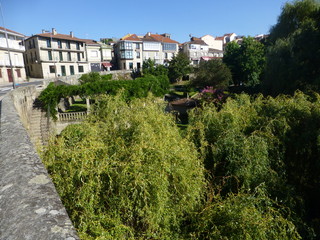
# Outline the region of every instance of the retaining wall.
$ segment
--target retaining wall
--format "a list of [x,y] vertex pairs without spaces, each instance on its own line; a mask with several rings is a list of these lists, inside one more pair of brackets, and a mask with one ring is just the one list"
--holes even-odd
[[[26,239],[35,240],[58,240],[62,239],[71,240],[79,239],[63,205],[47,172],[32,144],[24,126],[28,127],[29,111],[32,101],[34,88],[23,89],[24,88],[15,90],[5,96],[0,103],[0,240],[22,240]],[[20,119],[18,112],[22,115]],[[16,105],[17,109],[13,106]]]

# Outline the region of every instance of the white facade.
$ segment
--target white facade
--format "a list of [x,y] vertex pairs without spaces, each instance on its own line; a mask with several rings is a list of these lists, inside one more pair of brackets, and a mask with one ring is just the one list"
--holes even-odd
[[191,65],[197,65],[199,64],[201,59],[205,57],[208,57],[209,53],[209,46],[202,40],[198,38],[192,37],[190,42],[184,43],[183,46],[183,51],[189,58],[191,62]]
[[85,44],[83,40],[74,37],[72,33],[69,35],[59,34],[53,29],[52,33],[44,33],[33,36],[27,39],[25,42],[26,49],[25,56],[26,69],[29,76],[37,78],[53,78],[61,76],[65,76],[85,73],[89,72],[89,67],[85,48]]
[[209,49],[223,50],[223,40],[217,39],[214,37],[210,35],[206,35],[200,38],[208,45]]
[[[8,45],[7,46],[6,37],[5,37],[5,29],[1,27],[0,27],[0,83],[9,83],[9,82],[13,82],[14,79],[16,81],[26,80],[26,72],[25,73],[23,54],[25,50],[24,43],[24,35],[22,34],[17,33],[10,30],[6,30],[8,36]],[[11,66],[10,66],[9,52],[10,52],[10,57],[11,57],[12,70],[13,69],[13,76],[12,76]],[[8,47],[7,47],[9,45],[9,52],[8,52]]]
[[161,35],[148,33],[147,35],[139,37],[134,34],[130,34],[121,39],[118,43],[116,49],[119,67],[119,69],[126,70],[141,69],[144,61],[150,59],[154,60],[156,64],[165,64],[173,58],[178,52],[178,42],[171,40],[169,34],[163,34]]

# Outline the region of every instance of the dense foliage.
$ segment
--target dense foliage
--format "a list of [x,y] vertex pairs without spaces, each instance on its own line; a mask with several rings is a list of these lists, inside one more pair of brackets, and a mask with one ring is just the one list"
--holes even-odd
[[145,60],[143,63],[142,71],[144,75],[148,75],[161,76],[161,75],[168,76],[168,70],[165,66],[160,64],[158,65],[155,64],[155,61],[149,58],[150,59]]
[[190,61],[187,55],[182,52],[179,52],[177,55],[172,58],[169,62],[168,71],[168,76],[171,82],[177,82],[181,80],[182,80],[182,78],[190,73],[192,69],[190,65]]
[[204,88],[208,86],[211,86],[215,88],[224,88],[228,87],[232,80],[232,76],[230,71],[228,67],[221,60],[217,60],[213,59],[214,60],[204,61],[200,62],[199,66],[194,70],[195,77],[191,80],[191,85],[197,87]]
[[203,157],[204,163],[212,178],[213,187],[218,189],[223,196],[227,195],[231,192],[237,194],[241,192],[252,194],[257,188],[264,192],[270,198],[278,201],[290,210],[292,219],[305,239],[313,239],[312,226],[319,235],[319,227],[320,211],[317,201],[320,197],[320,161],[319,145],[320,133],[320,98],[318,93],[311,97],[299,92],[293,97],[280,96],[276,98],[265,98],[260,96],[255,99],[247,95],[240,95],[233,99],[229,98],[220,110],[213,105],[205,106],[201,109],[194,110],[190,115],[190,123],[189,130],[192,137]]
[[109,78],[108,75],[102,77],[98,74],[95,73],[85,74],[81,77],[82,85],[60,85],[56,86],[54,83],[50,83],[46,89],[42,91],[38,99],[43,102],[46,109],[50,111],[52,117],[55,117],[56,113],[56,107],[59,102],[61,98],[63,98],[80,95],[86,97],[92,97],[96,96],[100,94],[107,94],[114,95],[118,93],[122,88],[123,92],[123,96],[128,100],[135,98],[139,98],[146,97],[150,91],[152,93],[156,96],[163,96],[167,91],[169,87],[169,81],[167,77],[162,75],[160,76],[146,75],[142,77],[138,78],[134,80],[106,80],[103,78]]
[[231,42],[227,44],[224,55],[223,60],[231,70],[234,84],[239,85],[244,84],[248,86],[254,86],[260,83],[264,69],[265,65],[265,46],[251,37],[244,37],[240,45],[235,42]]
[[91,72],[87,74],[83,74],[79,79],[79,83],[82,84],[91,83],[96,81],[107,80],[111,80],[112,78],[112,74],[102,75],[101,75],[97,72]]
[[122,100],[122,96],[113,97],[109,96],[100,99],[93,113],[88,121],[80,125],[71,125],[50,145],[43,157],[64,204],[82,239],[178,239],[186,216],[197,209],[204,186],[204,176],[202,164],[195,149],[191,143],[181,137],[172,117],[163,112],[163,104],[154,104],[155,99],[134,100],[129,104]]
[[158,103],[152,98],[134,100],[129,103],[123,100],[123,95],[103,97],[97,102],[92,116],[82,124],[70,126],[56,139],[49,146],[43,158],[73,221],[83,239],[260,239],[300,239],[297,228],[306,239],[313,239],[312,224],[316,224],[318,217],[312,216],[313,222],[307,220],[318,208],[313,198],[320,195],[318,153],[318,137],[320,130],[320,98],[316,94],[312,100],[302,93],[297,93],[295,97],[262,98],[253,99],[246,95],[240,95],[233,99],[229,98],[226,103],[218,108],[214,105],[206,105],[193,111],[187,131],[183,138],[170,115],[163,113],[163,103]]
[[319,90],[320,77],[320,1],[308,0],[302,1],[295,1],[292,3],[287,3],[284,7],[276,25],[272,27],[270,33],[267,59],[266,78],[264,82],[264,86],[267,93],[275,94],[282,93],[293,93],[296,89],[305,90]]

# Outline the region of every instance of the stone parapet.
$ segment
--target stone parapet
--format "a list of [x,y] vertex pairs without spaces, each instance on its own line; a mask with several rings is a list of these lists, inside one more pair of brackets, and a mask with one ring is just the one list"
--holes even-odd
[[38,155],[35,150],[14,106],[13,99],[20,101],[26,100],[20,95],[14,99],[15,90],[4,97],[0,103],[0,206],[0,240],[21,240],[25,239],[40,240],[60,240],[58,239],[72,240],[79,239],[75,230],[48,174]]

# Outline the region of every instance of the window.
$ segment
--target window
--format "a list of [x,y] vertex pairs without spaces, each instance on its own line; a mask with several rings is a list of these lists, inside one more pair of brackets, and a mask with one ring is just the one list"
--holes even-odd
[[76,49],[79,50],[80,50],[80,45],[77,41],[76,45]]
[[31,48],[35,48],[35,40],[33,38],[33,47]]
[[163,50],[172,51],[176,51],[177,47],[176,48],[176,44],[164,43],[163,46]]
[[138,43],[136,43],[136,49],[140,49],[140,44]]
[[121,58],[124,59],[132,59],[133,57],[133,52],[131,51],[121,51]]
[[16,69],[18,79],[19,78],[21,78],[21,70],[20,69]]
[[69,52],[67,53],[68,61],[71,61],[71,52]]
[[61,40],[59,40],[57,41],[58,45],[58,48],[62,48],[62,44]]
[[141,67],[141,63],[137,63],[137,69],[140,69]]
[[140,52],[136,52],[136,57],[139,58],[140,58]]
[[53,65],[49,66],[50,73],[55,73],[55,67],[56,66]]
[[48,58],[51,62],[52,58],[52,51],[48,51]]
[[62,76],[66,76],[66,70],[65,66],[61,66],[61,72]]
[[77,53],[77,57],[78,61],[81,61],[81,57],[80,53]]
[[133,63],[131,61],[129,64],[129,69],[132,70],[133,68]]
[[120,49],[122,50],[126,49],[130,49],[131,51],[132,47],[132,43],[130,42],[120,42]]
[[165,57],[163,58],[168,59],[168,53],[165,53]]
[[92,50],[90,56],[91,54],[91,57],[97,58],[98,56],[98,51],[94,50]]
[[66,48],[69,49],[70,49],[70,41],[67,41],[66,44]]
[[75,74],[74,71],[74,66],[70,66],[70,75],[74,75]]
[[61,52],[59,52],[59,55],[60,61],[63,61],[63,53]]
[[2,78],[2,70],[0,68],[0,78]]
[[78,66],[78,71],[80,72],[84,72],[84,67],[82,66]]
[[123,63],[123,68],[126,69],[126,63]]
[[47,47],[50,48],[51,48],[51,39],[47,39],[46,41],[47,43]]

